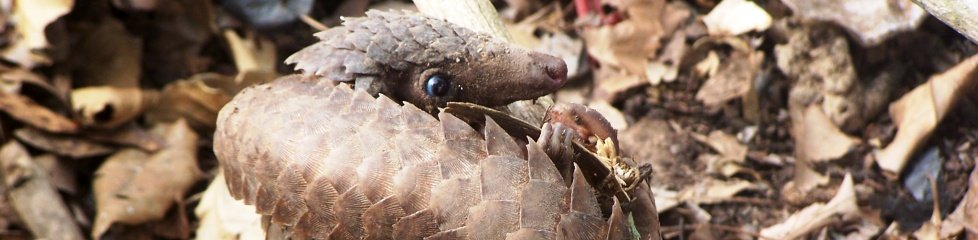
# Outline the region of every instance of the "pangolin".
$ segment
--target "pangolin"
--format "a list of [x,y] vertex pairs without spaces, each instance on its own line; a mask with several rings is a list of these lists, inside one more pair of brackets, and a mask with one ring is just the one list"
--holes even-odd
[[451,114],[439,110],[449,102],[467,102],[494,107],[518,100],[531,99],[553,92],[566,82],[566,68],[561,59],[515,47],[488,35],[414,13],[369,11],[364,18],[347,18],[342,25],[317,34],[320,41],[287,58],[302,72],[242,91],[219,112],[213,147],[226,174],[226,180],[232,196],[254,206],[270,223],[269,234],[300,239],[633,239],[659,238],[657,228],[650,228],[656,213],[647,187],[629,190],[630,199],[611,198],[609,207],[603,207],[581,169],[571,164],[555,164],[546,148],[563,144],[558,130],[541,136],[547,147],[529,139],[514,138],[488,117],[481,132]]

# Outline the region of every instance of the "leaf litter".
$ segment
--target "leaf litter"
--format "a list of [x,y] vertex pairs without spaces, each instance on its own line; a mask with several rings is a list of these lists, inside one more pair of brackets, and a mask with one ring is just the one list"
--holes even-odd
[[[571,82],[556,95],[556,101],[584,103],[606,116],[620,133],[622,154],[652,166],[652,190],[665,238],[922,238],[978,238],[978,180],[975,163],[978,147],[975,45],[908,0],[882,1],[621,0],[496,1],[517,44],[558,56],[568,63]],[[274,7],[299,6],[300,14],[265,14],[238,1],[70,0],[1,0],[0,62],[0,135],[6,141],[0,155],[5,183],[0,205],[0,239],[163,238],[251,239],[263,237],[260,221],[248,206],[228,198],[210,143],[217,112],[242,88],[292,73],[281,61],[293,52],[315,41],[316,28],[301,21],[336,25],[338,16],[359,14],[371,8],[413,8],[408,1],[313,1],[283,1]],[[60,203],[55,218],[40,218],[26,212],[31,208],[25,197]]]

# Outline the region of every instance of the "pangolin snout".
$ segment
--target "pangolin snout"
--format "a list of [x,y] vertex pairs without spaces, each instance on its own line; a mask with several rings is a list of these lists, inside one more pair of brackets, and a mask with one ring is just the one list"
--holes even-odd
[[533,52],[530,55],[534,63],[537,63],[543,70],[543,72],[549,82],[546,84],[554,88],[562,87],[567,81],[567,67],[565,63],[562,59],[545,54]]

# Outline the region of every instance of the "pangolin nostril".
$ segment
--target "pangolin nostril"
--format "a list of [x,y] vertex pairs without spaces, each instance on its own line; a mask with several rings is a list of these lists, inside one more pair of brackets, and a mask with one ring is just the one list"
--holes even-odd
[[567,78],[567,68],[563,61],[557,61],[545,66],[545,70],[548,77],[558,85],[563,85]]

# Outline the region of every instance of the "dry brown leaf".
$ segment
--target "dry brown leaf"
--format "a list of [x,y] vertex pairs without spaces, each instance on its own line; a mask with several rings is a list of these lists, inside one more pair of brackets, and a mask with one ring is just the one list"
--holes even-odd
[[830,223],[838,221],[837,217],[850,218],[858,216],[859,212],[852,176],[847,173],[836,195],[827,203],[817,203],[810,205],[799,211],[793,214],[781,223],[762,229],[760,233],[762,238],[775,239],[796,239],[817,230]]
[[820,162],[839,159],[860,143],[859,139],[849,136],[840,130],[822,111],[816,104],[806,106],[801,114],[793,114],[792,121],[792,135],[796,145],[795,154],[796,158],[802,161]]
[[69,166],[61,162],[56,156],[49,154],[37,156],[32,159],[47,173],[51,185],[60,190],[70,194],[78,194],[78,182],[74,170]]
[[691,136],[698,141],[709,146],[716,151],[720,155],[704,154],[700,154],[700,160],[706,163],[708,173],[719,173],[724,176],[728,177],[744,170],[741,166],[746,160],[748,151],[748,147],[742,143],[734,136],[730,135],[718,130],[714,130],[707,136],[691,132]]
[[104,18],[93,26],[83,25],[88,27],[80,32],[78,42],[73,45],[69,63],[72,69],[73,86],[104,86],[134,88],[140,86],[140,78],[142,74],[144,44],[141,37],[129,33],[121,21],[111,18]]
[[88,140],[79,136],[67,135],[63,135],[48,133],[32,128],[22,128],[14,131],[14,136],[25,143],[34,147],[62,156],[70,157],[75,159],[106,155],[114,151],[114,148]]
[[584,28],[581,35],[585,42],[589,54],[605,67],[613,67],[625,69],[628,74],[644,77],[649,58],[654,56],[659,47],[659,39],[664,33],[659,17],[664,13],[666,2],[662,0],[640,0],[632,1],[619,9],[625,9],[630,18],[613,25],[606,25],[593,28]]
[[763,52],[750,49],[746,42],[737,38],[729,38],[721,41],[732,46],[734,50],[725,61],[721,61],[715,75],[712,75],[701,87],[696,95],[696,99],[703,102],[706,106],[717,106],[726,102],[732,99],[743,97],[749,92],[759,71],[764,58]]
[[682,32],[676,32],[664,48],[663,53],[656,59],[648,63],[645,74],[651,84],[656,85],[662,82],[671,82],[677,79],[680,65],[687,50],[686,39],[686,35]]
[[[206,73],[196,75],[186,80],[174,81],[167,85],[160,94],[160,102],[165,102],[148,111],[146,117],[149,122],[169,122],[184,118],[195,129],[205,132],[212,132],[215,126],[218,111],[224,106],[239,89],[245,87],[245,84],[239,85],[230,77],[217,74]],[[249,75],[244,82],[253,83],[267,81],[274,78],[275,76],[256,71],[250,71],[238,75]]]
[[709,146],[719,153],[726,160],[738,162],[744,162],[746,159],[748,147],[742,143],[734,136],[715,129],[714,131],[710,132],[709,136],[705,136],[700,134],[692,133],[691,136],[695,139]]
[[16,31],[17,35],[12,44],[2,51],[2,55],[6,59],[19,64],[21,66],[29,69],[39,64],[45,64],[51,61],[47,56],[41,54],[35,50],[43,49],[49,46],[45,32],[47,25],[66,14],[73,8],[74,0],[15,0],[13,3],[13,19],[16,25]]
[[0,109],[8,114],[13,118],[26,124],[49,132],[62,133],[72,133],[78,131],[78,126],[70,120],[44,107],[37,104],[23,95],[15,94],[0,93]]
[[940,227],[939,236],[943,239],[954,239],[954,236],[961,234],[962,230],[967,229],[969,237],[978,237],[978,165],[976,165],[970,174],[968,184],[969,188],[963,199],[958,204],[955,210],[951,213]]
[[159,93],[155,91],[136,88],[98,87],[88,87],[73,90],[70,95],[72,103],[72,109],[81,125],[89,127],[94,127],[102,129],[109,129],[117,127],[139,116],[147,109],[153,106],[157,103],[159,97]]
[[131,123],[115,129],[109,130],[99,130],[87,131],[82,134],[85,138],[101,142],[133,147],[137,147],[145,151],[154,152],[165,146],[164,140],[160,136],[150,133],[135,123]]
[[889,0],[885,1],[875,0],[784,0],[784,4],[791,8],[795,14],[804,18],[816,20],[831,21],[845,28],[857,38],[863,46],[875,45],[900,32],[912,30],[918,26],[928,14],[910,0]]
[[67,93],[61,91],[56,88],[41,76],[25,69],[18,68],[14,69],[4,70],[0,74],[0,81],[2,81],[2,92],[10,94],[20,94],[25,84],[28,85],[35,86],[45,91],[52,96],[56,97],[59,102],[67,106]]
[[738,35],[752,31],[762,32],[771,26],[772,22],[771,16],[762,8],[753,2],[742,0],[723,0],[708,13],[703,19],[710,35],[717,36],[733,36]]
[[198,205],[194,211],[200,220],[200,224],[196,232],[196,238],[201,239],[244,240],[258,240],[265,239],[265,233],[262,229],[261,224],[261,215],[257,213],[255,207],[251,205],[246,205],[243,201],[234,199],[229,192],[223,172],[219,172],[211,183],[204,192]]
[[899,129],[892,143],[887,146],[876,154],[877,162],[880,168],[895,176],[900,174],[915,150],[923,144],[937,125],[953,108],[956,101],[962,96],[973,94],[978,83],[978,55],[974,55],[963,61],[954,67],[942,73],[933,76],[924,84],[917,87],[890,105],[890,114]]
[[691,202],[697,204],[713,204],[722,202],[728,200],[738,193],[753,186],[750,182],[742,180],[735,180],[723,181],[710,178],[698,182],[694,185],[680,191],[678,199],[679,198],[681,202]]
[[623,92],[630,89],[648,84],[649,82],[641,76],[627,73],[623,70],[617,69],[610,67],[603,67],[595,70],[595,88],[592,94],[592,99],[607,101],[608,102],[612,102]]
[[97,239],[114,223],[133,225],[143,224],[152,221],[163,219],[170,208],[182,204],[184,195],[200,175],[196,158],[198,136],[190,129],[185,121],[180,120],[170,124],[158,124],[151,132],[165,137],[167,146],[159,151],[151,155],[137,149],[124,149],[109,157],[98,170],[93,185],[93,192],[95,196],[97,212],[91,236]]
[[677,206],[681,203],[680,199],[679,192],[666,189],[665,187],[657,186],[652,186],[651,190],[654,196],[654,201],[657,208],[657,212],[661,214],[662,213]]
[[33,237],[39,239],[83,239],[81,232],[73,220],[67,207],[51,184],[45,171],[33,161],[25,148],[15,141],[10,141],[0,149],[0,174],[10,203],[26,226],[32,233]]

